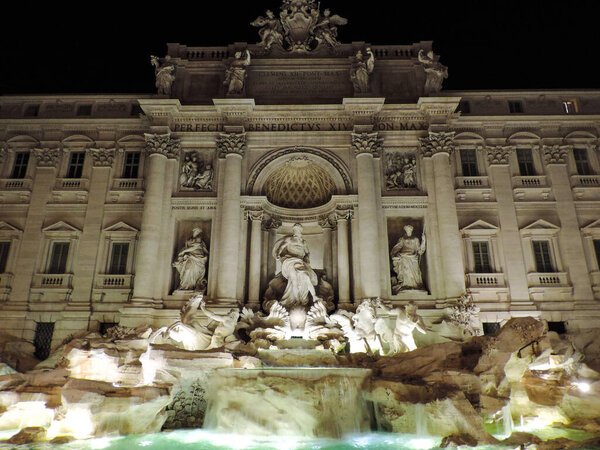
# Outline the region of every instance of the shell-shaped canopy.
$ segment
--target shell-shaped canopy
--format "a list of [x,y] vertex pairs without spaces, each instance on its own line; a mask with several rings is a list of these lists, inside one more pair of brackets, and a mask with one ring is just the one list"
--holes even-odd
[[272,204],[279,206],[294,209],[303,209],[316,207],[328,203],[335,192],[335,184],[331,177],[326,170],[311,161],[306,157],[296,157],[291,159],[269,176],[264,185],[263,193]]

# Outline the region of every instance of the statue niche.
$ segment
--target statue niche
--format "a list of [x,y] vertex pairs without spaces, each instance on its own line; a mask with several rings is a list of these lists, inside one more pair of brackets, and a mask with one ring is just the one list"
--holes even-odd
[[[393,275],[391,280],[392,288],[392,293],[396,295],[406,291],[426,291],[423,273],[424,271],[424,256],[427,246],[425,227],[420,234],[415,233],[415,229],[421,228],[416,224],[405,222],[403,223],[401,233],[391,233],[399,236],[391,249],[390,254],[391,264]],[[390,237],[392,242],[395,242],[391,235]]]
[[306,241],[302,235],[303,226],[299,224],[294,224],[291,235],[286,235],[275,242],[272,255],[281,265],[281,271],[270,281],[264,296],[263,307],[264,311],[269,312],[275,306],[279,305],[285,309],[289,315],[289,327],[292,335],[303,336],[307,327],[307,320],[318,311],[325,315],[335,309],[333,290],[331,284],[327,281],[324,271],[312,269],[310,261],[310,250]]
[[199,227],[195,227],[192,232],[192,235],[186,240],[184,245],[178,253],[172,265],[177,270],[179,277],[178,286],[177,290],[188,291],[193,291],[203,293],[206,291],[207,282],[206,275],[206,269],[209,253],[203,237],[204,231]]

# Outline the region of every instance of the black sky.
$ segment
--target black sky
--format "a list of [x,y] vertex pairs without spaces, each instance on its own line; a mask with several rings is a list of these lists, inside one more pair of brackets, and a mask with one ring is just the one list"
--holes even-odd
[[[257,30],[248,24],[267,9],[278,10],[281,0],[215,1],[200,0],[195,2],[164,2],[155,8],[148,3],[115,2],[79,3],[77,7],[46,3],[40,6],[22,0],[10,15],[4,14],[0,37],[0,94],[75,93],[150,93],[154,91],[153,70],[149,62],[149,54],[165,55],[167,41],[200,46],[224,45],[235,42],[257,42]],[[321,0],[322,7],[349,19],[349,24],[340,28],[340,41],[364,41],[374,44],[408,44],[422,40],[433,40],[436,53],[441,54],[441,61],[449,67],[450,78],[446,82],[445,89],[577,89],[600,88],[600,74],[596,68],[600,48],[599,7],[596,1],[578,0],[556,3],[548,1],[447,1],[442,3],[420,0],[368,0],[362,3],[337,0]]]

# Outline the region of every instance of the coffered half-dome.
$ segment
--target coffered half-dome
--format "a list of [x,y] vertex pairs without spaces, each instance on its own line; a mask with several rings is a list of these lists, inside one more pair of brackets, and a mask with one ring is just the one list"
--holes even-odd
[[298,156],[289,160],[270,175],[263,186],[263,193],[270,202],[278,206],[295,209],[303,209],[316,207],[328,203],[335,191],[335,183],[326,170],[313,162],[308,157]]

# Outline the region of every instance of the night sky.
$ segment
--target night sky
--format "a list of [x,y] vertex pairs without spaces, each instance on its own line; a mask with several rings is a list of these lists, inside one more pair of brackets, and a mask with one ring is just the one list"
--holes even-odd
[[[149,61],[149,54],[165,55],[167,42],[177,42],[193,46],[217,46],[237,42],[255,43],[258,39],[257,29],[250,26],[250,22],[270,8],[278,12],[281,0],[223,1],[201,1],[193,2],[165,2],[154,8],[148,3],[137,3],[139,10],[127,9],[133,2],[87,2],[73,8],[46,1],[41,7],[22,0],[10,14],[3,14],[3,25],[0,31],[0,94],[123,93],[154,93],[154,73]],[[436,53],[441,54],[441,61],[449,67],[450,77],[444,85],[446,89],[573,89],[600,88],[600,72],[596,69],[600,47],[600,8],[597,1],[573,0],[555,5],[547,1],[448,1],[439,4],[420,0],[368,0],[362,8],[355,2],[336,0],[322,0],[321,6],[349,19],[349,24],[339,29],[341,42],[364,41],[373,44],[408,44],[422,40],[433,40]]]

